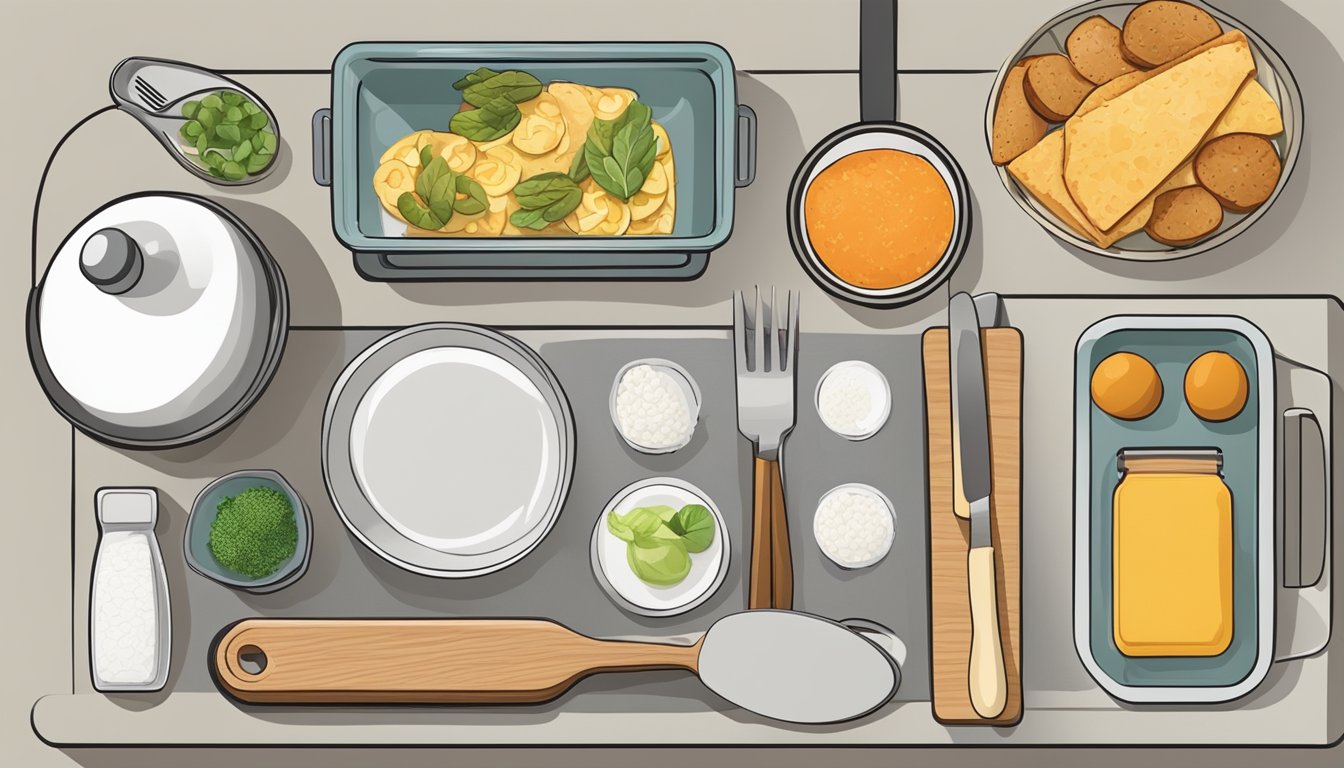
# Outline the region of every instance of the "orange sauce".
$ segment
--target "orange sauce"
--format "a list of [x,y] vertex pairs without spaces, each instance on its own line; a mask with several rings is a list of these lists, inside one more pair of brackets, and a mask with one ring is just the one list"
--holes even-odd
[[841,158],[818,174],[806,192],[804,203],[807,236],[820,260],[837,278],[853,286],[870,289],[892,289],[916,281],[933,269],[948,248],[954,226],[953,195],[936,169],[925,158],[895,149],[874,149],[857,152]]

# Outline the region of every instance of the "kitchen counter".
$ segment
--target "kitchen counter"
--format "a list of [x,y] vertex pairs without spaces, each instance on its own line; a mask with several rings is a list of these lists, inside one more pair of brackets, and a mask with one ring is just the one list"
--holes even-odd
[[[40,107],[17,128],[18,145],[34,149],[16,160],[3,209],[21,276],[31,249],[38,273],[67,232],[91,210],[119,195],[152,189],[194,192],[220,200],[250,225],[275,255],[290,284],[293,328],[392,327],[436,319],[499,325],[725,326],[731,289],[762,282],[803,291],[803,326],[810,331],[914,335],[943,319],[948,289],[900,310],[854,308],[820,292],[793,259],[784,230],[784,197],[790,176],[806,150],[830,131],[859,117],[857,2],[775,2],[767,19],[760,3],[684,0],[648,31],[613,19],[608,27],[558,16],[532,32],[550,39],[709,39],[728,48],[738,69],[739,101],[755,108],[761,125],[757,180],[739,193],[735,234],[696,282],[608,284],[387,284],[362,281],[331,231],[328,193],[310,178],[308,119],[330,100],[325,69],[340,46],[359,39],[427,39],[393,14],[400,2],[381,3],[376,18],[360,3],[274,4],[245,2],[237,8],[287,17],[263,25],[252,63],[239,62],[236,48],[195,34],[175,3],[145,13],[156,25],[130,24],[110,9],[69,6],[9,27],[5,57],[11,66],[31,70],[41,38],[58,34],[68,42],[57,75],[20,79],[19,99]],[[1024,430],[1024,720],[1010,731],[938,727],[924,702],[905,702],[881,718],[829,734],[739,723],[713,713],[684,715],[697,743],[1037,744],[1329,743],[1344,732],[1344,665],[1324,654],[1275,670],[1251,700],[1210,710],[1148,711],[1116,705],[1085,676],[1067,633],[1070,494],[1068,389],[1078,322],[1054,322],[1065,305],[1077,316],[1102,311],[1094,302],[1047,300],[1072,296],[1318,296],[1297,301],[1180,299],[1160,307],[1255,314],[1280,353],[1344,374],[1344,311],[1332,296],[1344,292],[1344,269],[1331,243],[1338,199],[1344,199],[1344,155],[1325,144],[1344,115],[1337,84],[1344,78],[1344,10],[1331,3],[1221,2],[1216,4],[1280,46],[1301,86],[1307,119],[1302,155],[1284,195],[1253,229],[1224,248],[1199,257],[1162,264],[1133,264],[1080,254],[1058,243],[1016,208],[987,161],[982,114],[994,71],[1021,39],[1070,0],[991,3],[968,0],[902,0],[898,5],[899,117],[932,132],[957,156],[971,183],[975,221],[971,247],[948,288],[1009,294],[1009,316],[1025,333]],[[25,617],[28,632],[5,639],[10,658],[24,657],[3,697],[3,742],[22,745],[23,765],[106,762],[96,751],[48,749],[36,742],[30,723],[47,741],[71,744],[156,743],[388,743],[454,744],[597,743],[582,713],[557,712],[528,728],[486,728],[487,720],[426,714],[281,713],[253,718],[213,693],[176,693],[142,701],[89,694],[74,595],[87,588],[88,550],[72,549],[76,531],[93,520],[89,494],[78,494],[71,458],[84,443],[48,406],[25,363],[20,318],[30,280],[12,280],[3,288],[12,321],[0,335],[16,364],[3,383],[15,406],[4,463],[25,539],[2,568],[19,589],[5,598],[12,614]],[[235,192],[212,187],[185,175],[142,128],[121,112],[93,113],[107,103],[106,76],[117,60],[132,54],[163,56],[233,71],[277,111],[286,150],[273,178]],[[633,743],[659,742],[650,716],[589,712],[586,720]],[[457,39],[527,38],[527,33],[484,26],[452,29]],[[1333,765],[1339,750],[1286,752],[1288,759]],[[84,119],[53,156],[48,174],[42,169],[59,136]],[[1112,311],[1143,312],[1144,302],[1125,298]],[[586,3],[597,15],[620,7],[606,0]],[[173,759],[137,750],[137,765]],[[185,484],[171,501],[188,506],[194,492]],[[36,222],[30,219],[40,180],[42,203]],[[43,94],[59,78],[60,100]],[[527,0],[515,9],[552,7]]]

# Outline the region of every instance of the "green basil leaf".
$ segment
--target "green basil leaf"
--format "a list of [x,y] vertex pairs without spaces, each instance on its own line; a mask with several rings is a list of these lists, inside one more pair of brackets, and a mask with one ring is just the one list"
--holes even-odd
[[651,541],[636,536],[636,542],[627,546],[627,563],[638,578],[647,583],[657,586],[672,586],[681,582],[690,573],[691,561],[686,546],[678,539],[663,539]]
[[582,191],[574,181],[565,174],[554,172],[549,172],[533,176],[517,184],[513,191],[521,208],[529,210],[549,208],[553,206],[561,205],[567,208],[561,216],[550,219],[553,221],[566,215],[578,205],[582,197]]
[[241,94],[235,91],[225,90],[218,93],[223,104],[229,107],[234,107],[239,105],[243,102],[244,98]]
[[434,183],[426,200],[430,211],[440,221],[447,223],[452,217],[456,200],[456,194],[458,175],[449,170]]
[[184,103],[181,111],[183,116],[189,119],[195,118],[196,114],[199,110],[201,105],[200,101],[194,100],[189,100]]
[[397,207],[402,216],[413,225],[423,229],[436,230],[444,226],[444,222],[418,201],[412,192],[405,192],[398,198]]
[[219,122],[221,114],[218,110],[203,106],[196,112],[195,118],[206,130],[214,128]]
[[416,179],[415,190],[421,200],[429,201],[431,195],[431,191],[440,179],[451,173],[445,160],[441,157],[433,159],[429,162],[424,164]]
[[230,123],[238,123],[243,119],[244,115],[240,107],[236,106],[228,106],[225,110],[224,116],[226,121]]
[[249,174],[257,174],[266,168],[271,162],[272,156],[253,153],[247,158],[246,169]]
[[[489,206],[489,199],[483,187],[473,179],[464,175],[457,175],[455,182],[455,189],[453,209],[457,212],[466,215],[473,215],[485,211]],[[455,194],[462,194],[467,197],[461,199],[456,199]]]
[[254,130],[258,130],[268,125],[269,123],[269,117],[263,112],[257,112],[249,115],[247,125]]
[[545,218],[543,209],[526,210],[520,209],[512,213],[509,220],[512,225],[521,229],[530,229],[539,231],[544,229],[552,223]]
[[577,183],[582,181],[590,176],[586,160],[586,150],[587,144],[581,145],[576,154],[569,170],[569,175],[573,181]]
[[654,163],[657,147],[657,140],[651,126],[651,108],[634,100],[621,115],[613,121],[595,120],[590,128],[584,154],[587,167],[594,180],[611,194],[628,201],[642,186]]
[[241,133],[237,125],[233,124],[225,123],[217,126],[215,130],[216,137],[229,145],[235,144],[241,140]]
[[503,98],[496,98],[475,109],[454,114],[449,122],[451,131],[474,141],[491,141],[505,136],[515,128],[521,119],[521,113],[513,102]]
[[249,116],[257,114],[261,111],[257,105],[249,101],[245,101],[241,106],[244,114]]
[[228,180],[235,181],[243,179],[246,175],[246,170],[242,164],[232,161],[226,161],[223,165],[221,170],[224,178]]
[[689,552],[696,553],[705,551],[713,542],[716,529],[716,522],[711,512],[704,505],[692,504],[681,508],[672,519],[666,522],[666,526],[680,537]]
[[219,94],[210,94],[201,99],[200,103],[202,107],[216,110],[223,109],[224,103]]
[[266,154],[273,154],[276,152],[277,142],[276,136],[271,130],[262,130],[257,134],[263,138],[263,145],[262,150]]
[[515,70],[509,70],[494,75],[482,81],[469,85],[463,92],[463,100],[474,106],[481,107],[497,98],[503,98],[515,104],[524,102],[537,97],[542,92],[542,85],[538,79],[529,73]]
[[232,149],[232,160],[242,162],[252,153],[252,147],[250,141],[244,140]]
[[466,75],[453,83],[452,87],[457,90],[462,90],[472,85],[482,82],[500,73],[485,67],[481,67],[476,70]]

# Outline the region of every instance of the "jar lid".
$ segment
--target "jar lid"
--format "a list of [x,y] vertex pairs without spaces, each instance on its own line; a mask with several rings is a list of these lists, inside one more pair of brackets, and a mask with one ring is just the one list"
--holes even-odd
[[29,334],[38,375],[56,407],[77,424],[113,442],[160,444],[200,438],[240,405],[263,372],[278,359],[278,338],[284,333],[285,301],[282,276],[253,236],[230,213],[206,200],[185,196],[154,194],[121,199],[96,212],[69,235],[53,258],[30,306]]

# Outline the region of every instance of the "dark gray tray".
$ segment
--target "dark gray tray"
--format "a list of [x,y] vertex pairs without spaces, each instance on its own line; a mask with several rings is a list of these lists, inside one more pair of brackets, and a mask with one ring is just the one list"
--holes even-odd
[[[332,506],[321,480],[319,453],[321,406],[343,365],[388,331],[293,331],[289,355],[262,402],[230,431],[205,445],[145,458],[173,479],[136,475],[136,480],[181,488],[174,496],[199,491],[213,476],[187,485],[176,479],[258,466],[277,469],[290,479],[313,511],[313,559],[308,573],[292,586],[265,596],[233,591],[188,570],[169,566],[174,614],[173,691],[214,691],[206,662],[212,641],[223,627],[248,616],[325,617],[546,616],[594,636],[676,636],[705,630],[718,617],[744,609],[752,476],[750,445],[737,432],[732,354],[727,330],[505,330],[538,351],[552,368],[570,400],[578,430],[574,485],[553,531],[530,555],[502,571],[468,579],[440,579],[400,570],[364,547],[348,532]],[[908,649],[896,701],[929,699],[923,415],[918,336],[803,335],[799,342],[798,425],[784,447],[784,473],[793,545],[797,608],[837,619],[866,618],[891,628]],[[729,529],[732,562],[723,587],[704,604],[681,616],[654,619],[625,612],[602,591],[590,567],[589,540],[597,517],[613,494],[637,479],[666,475],[683,478],[708,492],[723,513]],[[678,361],[697,380],[704,398],[699,425],[690,446],[674,453],[650,457],[627,447],[611,423],[607,402],[614,375],[624,363],[645,356]],[[862,571],[843,571],[823,558],[811,534],[812,515],[822,493],[844,482],[864,482],[879,488],[894,502],[898,519],[893,550],[880,564]],[[652,672],[589,677],[557,702],[519,708],[525,710],[668,712],[731,709],[684,673]],[[818,378],[833,362],[864,358],[887,375],[894,395],[889,423],[872,439],[854,444],[825,430],[811,402]],[[181,564],[181,536],[159,526],[165,559]],[[277,443],[258,452],[250,445],[280,429],[274,421],[291,419]],[[95,478],[102,485],[118,478]]]

